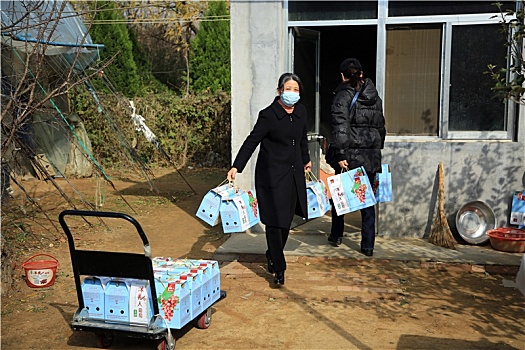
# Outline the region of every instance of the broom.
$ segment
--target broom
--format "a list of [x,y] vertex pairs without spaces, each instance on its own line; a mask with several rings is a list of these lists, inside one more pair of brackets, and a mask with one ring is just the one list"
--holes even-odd
[[444,163],[440,162],[438,168],[438,211],[434,219],[428,239],[429,242],[435,245],[445,247],[445,248],[456,249],[456,242],[449,227],[444,208],[444,171],[443,164]]

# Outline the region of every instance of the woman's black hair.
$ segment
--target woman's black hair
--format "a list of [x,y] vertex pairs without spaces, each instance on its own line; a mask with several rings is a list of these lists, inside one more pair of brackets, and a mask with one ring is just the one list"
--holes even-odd
[[357,71],[350,74],[349,74],[348,78],[345,74],[345,78],[349,79],[348,80],[348,84],[357,90],[360,90],[363,83],[364,77],[362,73],[362,71],[358,70]]
[[348,79],[348,84],[357,90],[360,90],[362,83],[362,79],[365,79],[362,75],[362,67],[358,59],[352,58],[348,58],[343,61],[340,66],[340,71],[343,75],[345,79]]
[[298,83],[299,87],[299,92],[302,93],[303,91],[303,87],[302,83],[300,79],[296,74],[292,73],[285,73],[280,76],[277,89],[282,90],[284,86],[285,83],[291,80],[295,81]]

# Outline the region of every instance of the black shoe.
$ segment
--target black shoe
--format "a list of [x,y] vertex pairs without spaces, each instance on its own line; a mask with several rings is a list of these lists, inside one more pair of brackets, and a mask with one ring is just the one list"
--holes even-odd
[[333,246],[337,247],[341,245],[342,243],[342,237],[337,237],[329,236],[328,238],[328,242],[330,242]]
[[373,249],[371,249],[361,248],[361,251],[364,255],[369,256],[373,256]]
[[266,252],[267,262],[267,270],[268,272],[273,274],[274,272],[273,266],[274,266],[273,262],[270,257],[268,252]]
[[284,276],[284,271],[278,271],[274,273],[276,274],[275,275],[274,280],[275,284],[280,285],[284,285],[285,281]]

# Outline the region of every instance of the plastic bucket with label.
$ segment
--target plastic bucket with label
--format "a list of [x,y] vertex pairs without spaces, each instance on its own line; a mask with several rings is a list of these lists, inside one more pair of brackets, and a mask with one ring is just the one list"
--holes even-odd
[[[50,255],[46,254],[38,254],[31,257],[25,261],[21,266],[25,269],[26,282],[29,287],[36,288],[40,288],[52,286],[56,278],[57,268],[59,264],[57,259]],[[54,260],[32,260],[36,258],[42,256],[51,257]]]

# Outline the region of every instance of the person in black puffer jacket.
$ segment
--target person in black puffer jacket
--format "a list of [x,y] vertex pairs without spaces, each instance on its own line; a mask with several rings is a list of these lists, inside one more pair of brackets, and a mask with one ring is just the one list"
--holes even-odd
[[[339,175],[344,168],[352,169],[363,166],[372,185],[374,181],[376,173],[381,171],[381,151],[384,147],[386,132],[381,99],[371,79],[364,77],[360,62],[354,58],[348,58],[341,63],[340,68],[342,82],[334,92],[331,108],[331,116],[333,131],[332,141],[330,145],[330,159],[326,159]],[[375,242],[375,207],[371,206],[361,210],[362,222],[361,236],[361,252],[368,256],[372,256]],[[331,233],[327,241],[338,247],[342,242],[344,227],[344,215],[338,216],[332,204],[332,218]],[[349,108],[356,92],[360,94],[351,109]]]

